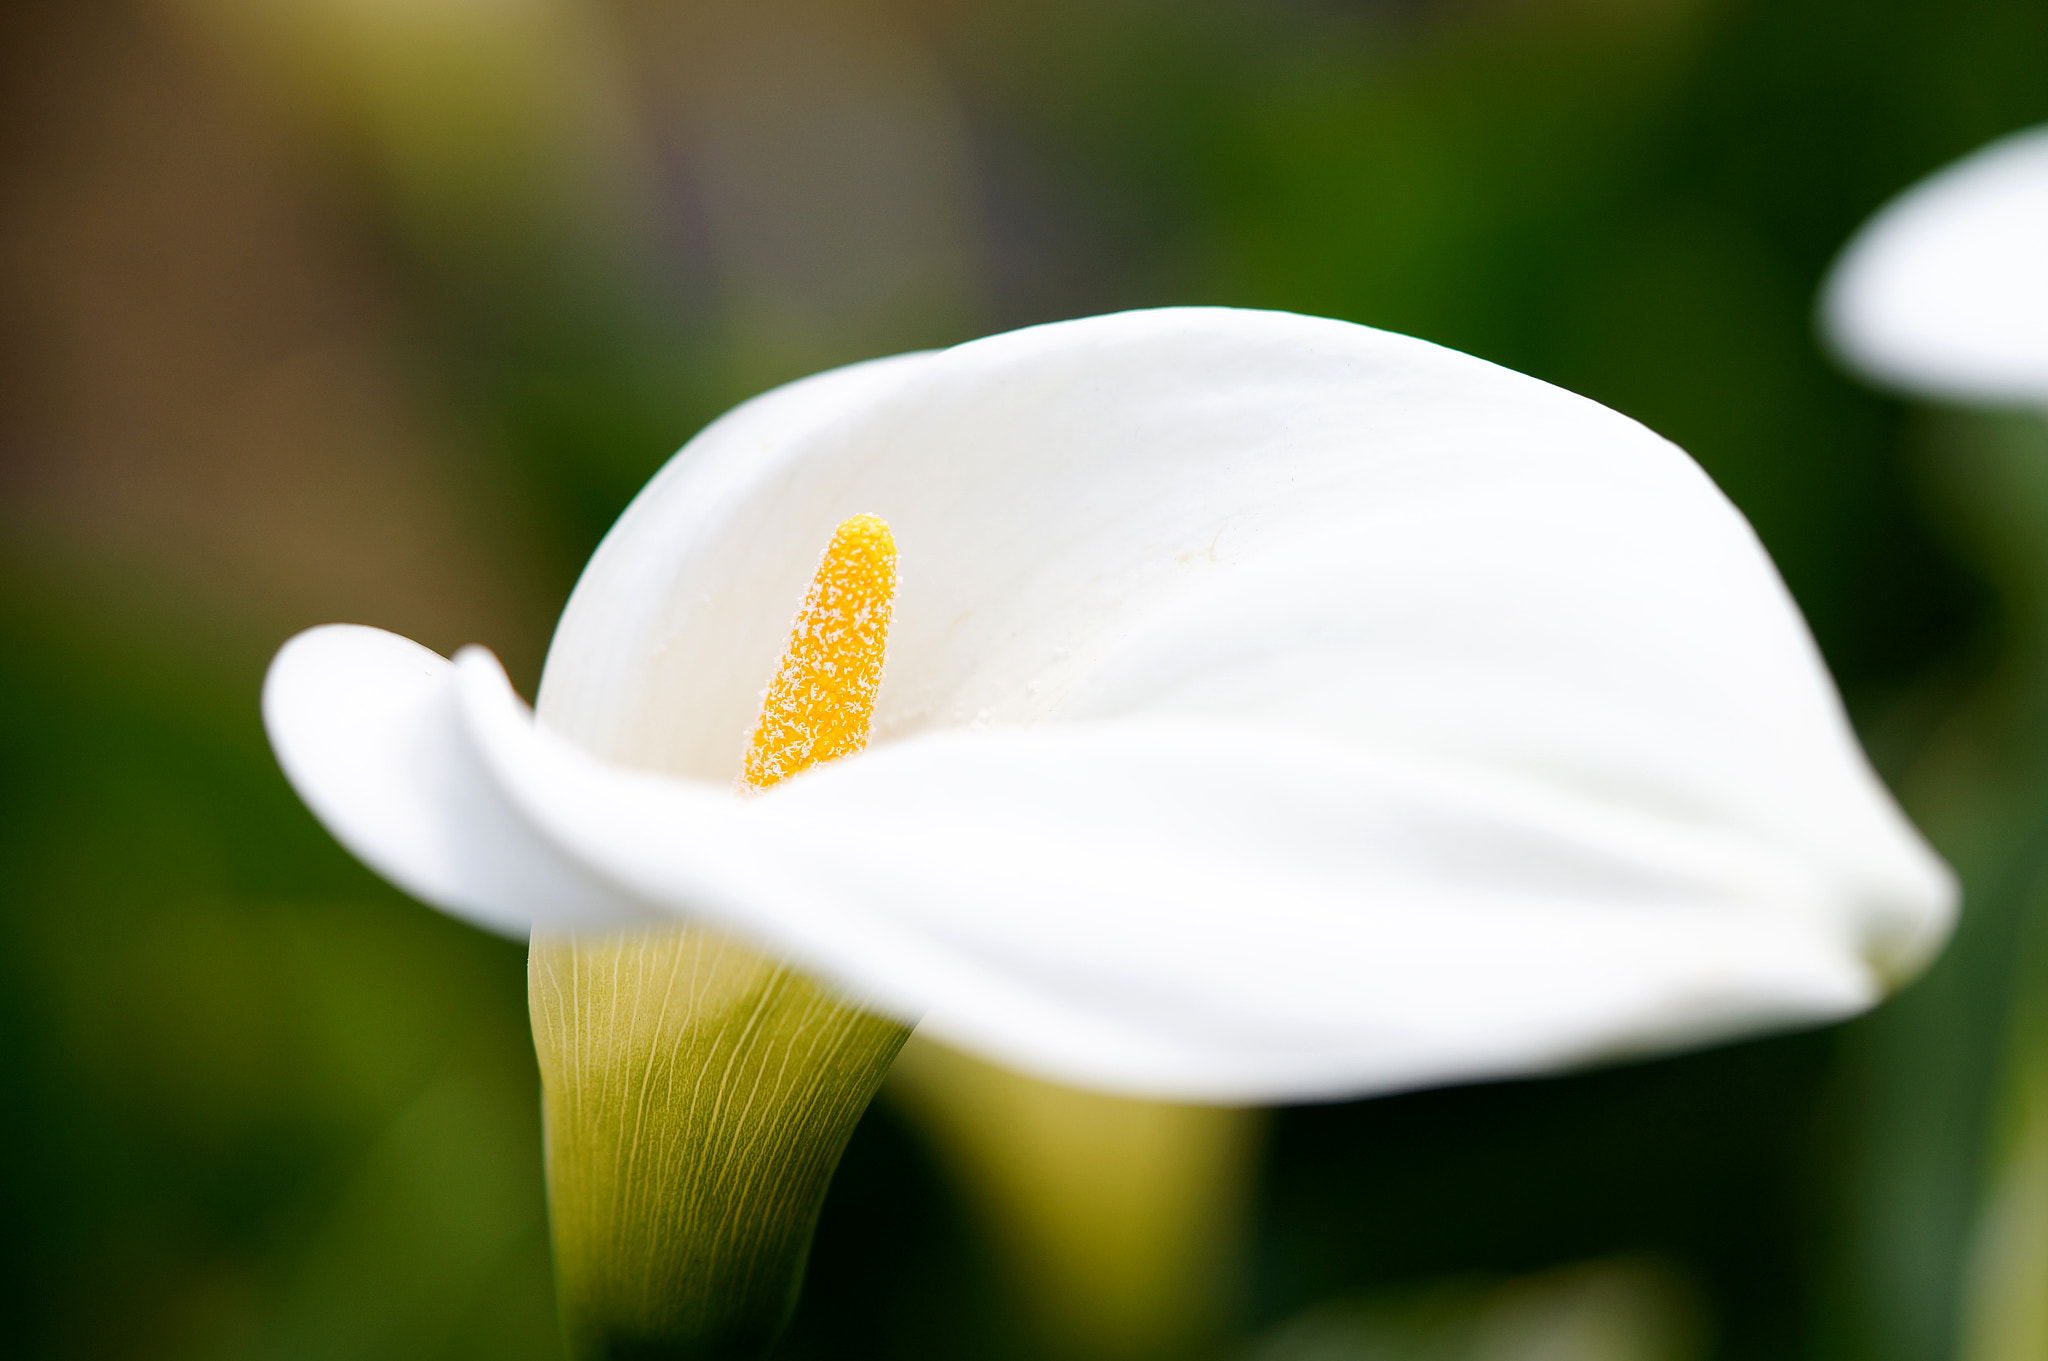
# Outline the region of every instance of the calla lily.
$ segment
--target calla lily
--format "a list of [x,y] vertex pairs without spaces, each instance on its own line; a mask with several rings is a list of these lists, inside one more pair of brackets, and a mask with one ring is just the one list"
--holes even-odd
[[1887,386],[1961,402],[2048,406],[2048,126],[2010,135],[1939,171],[1890,202],[1856,234],[1835,267],[1822,299],[1823,326],[1844,360],[1867,377]]
[[[271,668],[265,716],[284,769],[319,817],[362,859],[424,900],[500,932],[575,932],[683,921],[725,931],[953,1044],[1066,1083],[1164,1098],[1241,1103],[1327,1098],[1550,1068],[1854,1013],[1927,960],[1950,924],[1954,887],[1867,767],[1804,625],[1749,527],[1685,454],[1629,419],[1557,388],[1421,341],[1324,319],[1221,309],[1169,309],[1061,323],[826,373],[758,397],[706,429],[642,492],[598,550],[566,608],[532,714],[489,654],[470,648],[453,661],[371,628],[332,626],[293,639]],[[751,798],[733,793],[758,699],[818,551],[842,518],[873,510],[894,527],[903,573],[870,747]]]

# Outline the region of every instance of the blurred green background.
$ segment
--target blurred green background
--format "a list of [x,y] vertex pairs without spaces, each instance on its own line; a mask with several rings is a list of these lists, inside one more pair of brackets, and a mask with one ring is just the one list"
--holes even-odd
[[[2034,907],[2048,878],[2048,437],[2033,417],[1921,410],[1867,391],[1829,366],[1812,331],[1813,292],[1839,244],[1889,194],[1994,135],[2048,119],[2048,6],[2029,0],[401,0],[16,0],[1,17],[0,790],[0,1353],[27,1358],[555,1358],[522,949],[444,920],[385,887],[320,832],[275,771],[256,718],[262,665],[291,631],[330,619],[378,623],[446,649],[486,641],[530,694],[552,621],[588,551],[642,481],[706,419],[765,386],[835,363],[1120,307],[1193,302],[1299,309],[1421,335],[1589,394],[1680,442],[1752,518],[1806,611],[1878,763],[1969,884],[1967,926],[1935,973],[1857,1024],[1592,1073],[1278,1113],[1271,1128],[1238,1318],[1246,1357],[2023,1361],[2030,1299],[2048,1298],[2048,1193],[2032,1180],[2048,969]],[[984,1247],[918,1135],[884,1102],[863,1123],[833,1194],[787,1357],[1030,1358]]]

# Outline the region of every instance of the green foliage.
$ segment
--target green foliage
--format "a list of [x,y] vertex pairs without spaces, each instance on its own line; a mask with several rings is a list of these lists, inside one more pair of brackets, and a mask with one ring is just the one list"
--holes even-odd
[[7,914],[0,921],[0,1062],[8,1103],[0,1177],[9,1256],[0,1280],[11,1354],[55,1358],[547,1358],[554,1353],[532,1069],[517,949],[421,910],[375,880],[329,840],[282,786],[259,732],[253,668],[226,675],[142,630],[108,631],[104,600],[31,593],[20,576],[0,604],[0,736],[8,775],[0,854],[8,868]]

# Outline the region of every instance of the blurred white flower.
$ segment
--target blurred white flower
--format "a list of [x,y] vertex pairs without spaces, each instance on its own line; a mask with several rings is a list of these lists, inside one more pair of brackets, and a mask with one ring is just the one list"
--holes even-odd
[[1823,328],[1846,363],[1877,383],[1919,394],[1967,402],[2048,406],[2048,126],[2010,135],[1939,171],[1893,200],[1864,226],[1840,255],[1822,296]]
[[[484,651],[447,661],[388,633],[340,625],[303,634],[280,653],[266,686],[265,717],[286,773],[340,840],[401,886],[446,910],[511,934],[684,919],[735,933],[960,1046],[1073,1085],[1226,1103],[1323,1098],[1548,1068],[1856,1012],[1930,956],[1953,915],[1953,884],[1868,770],[1801,619],[1747,524],[1682,452],[1628,419],[1546,384],[1413,339],[1291,314],[1176,308],[1063,323],[826,373],[750,401],[700,434],[643,492],[597,551],[560,622],[533,719]],[[903,575],[871,747],[744,801],[732,792],[760,695],[819,550],[843,517],[872,510],[894,526]]]

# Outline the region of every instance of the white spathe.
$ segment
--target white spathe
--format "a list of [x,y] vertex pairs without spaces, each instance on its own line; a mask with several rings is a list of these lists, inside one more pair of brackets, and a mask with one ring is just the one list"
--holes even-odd
[[1913,393],[1966,402],[2048,406],[2048,126],[2012,134],[1939,171],[1890,202],[1857,233],[1835,265],[1822,297],[1822,326],[1845,363],[1880,384]]
[[[265,689],[268,728],[290,779],[345,845],[418,897],[501,931],[685,919],[730,930],[959,1045],[1062,1081],[1150,1096],[1242,1102],[1325,1098],[1550,1068],[1856,1012],[1930,956],[1951,923],[1954,886],[1867,767],[1801,619],[1747,524],[1684,453],[1625,417],[1544,383],[1414,339],[1291,314],[1176,308],[1067,322],[839,370],[765,394],[710,426],[652,481],[602,543],[572,597],[549,654],[536,723],[484,651],[443,659],[375,629],[318,628],[282,650]],[[871,748],[746,800],[732,792],[757,705],[819,554],[840,519],[880,513],[900,545],[902,579]]]

